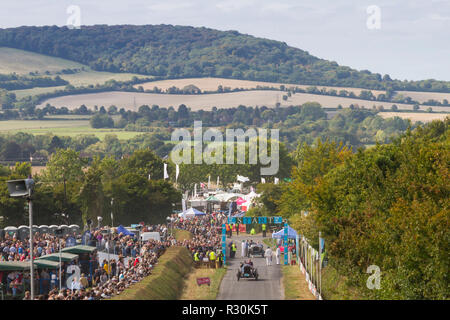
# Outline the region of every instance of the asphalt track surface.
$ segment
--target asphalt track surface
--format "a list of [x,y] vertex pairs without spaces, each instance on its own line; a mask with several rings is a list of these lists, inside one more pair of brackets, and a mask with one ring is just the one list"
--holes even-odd
[[[272,266],[266,266],[266,259],[261,257],[255,257],[251,259],[258,271],[259,276],[258,280],[250,279],[240,279],[238,282],[236,276],[240,263],[249,258],[241,257],[241,242],[245,239],[251,239],[256,242],[262,242],[263,238],[260,236],[252,236],[246,235],[237,237],[234,233],[232,238],[227,238],[227,258],[228,270],[223,279],[216,300],[277,300],[284,299],[284,289],[282,289],[282,278],[281,265],[276,265],[276,259],[273,255]],[[229,258],[228,249],[228,244],[231,240],[235,242],[237,246],[236,258],[232,259]],[[264,243],[264,250],[268,248]]]

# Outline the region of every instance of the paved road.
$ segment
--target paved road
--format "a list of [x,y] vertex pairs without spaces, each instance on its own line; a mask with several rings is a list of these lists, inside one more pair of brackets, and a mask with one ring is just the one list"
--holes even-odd
[[[240,264],[245,258],[241,258],[241,241],[244,239],[251,239],[262,242],[263,237],[251,236],[234,236],[231,238],[237,245],[237,250],[236,257],[232,259],[227,258],[228,270],[222,281],[216,300],[275,300],[284,299],[284,292],[281,283],[282,276],[281,267],[276,265],[275,256],[273,259],[273,266],[266,266],[265,258],[257,257],[252,258],[254,265],[258,269],[259,277],[257,281],[253,279],[242,279],[237,282],[236,274]],[[227,239],[227,245],[230,240],[231,239]],[[265,249],[268,247],[264,244]]]

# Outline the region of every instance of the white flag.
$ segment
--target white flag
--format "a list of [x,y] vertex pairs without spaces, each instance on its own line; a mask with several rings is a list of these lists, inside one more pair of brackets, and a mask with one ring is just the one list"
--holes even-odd
[[265,178],[261,178],[261,183],[264,183],[262,184],[266,183],[266,182]]
[[249,178],[247,177],[242,176],[238,175],[237,176],[237,181],[244,182],[248,182],[249,180]]
[[151,175],[149,174],[148,176],[148,180],[151,180]]
[[170,178],[169,177],[169,176],[167,172],[167,165],[168,164],[164,163],[164,179]]
[[197,196],[197,184],[195,184],[194,187],[194,198],[198,197]]
[[217,181],[216,186],[218,189],[219,185],[219,176],[217,176]]
[[176,164],[176,183],[179,175],[179,166],[180,165]]
[[279,179],[275,177],[274,180],[274,184],[278,184],[279,183]]

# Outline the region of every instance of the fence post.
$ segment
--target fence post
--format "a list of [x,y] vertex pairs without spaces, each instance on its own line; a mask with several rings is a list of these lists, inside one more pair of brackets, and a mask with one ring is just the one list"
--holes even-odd
[[321,279],[322,263],[321,259],[322,253],[323,248],[322,248],[321,231],[319,231],[319,265],[319,286],[318,288],[320,297],[322,295],[321,284]]

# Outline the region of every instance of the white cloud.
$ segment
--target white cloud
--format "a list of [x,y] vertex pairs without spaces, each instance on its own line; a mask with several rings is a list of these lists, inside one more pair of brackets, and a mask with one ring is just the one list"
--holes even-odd
[[450,17],[446,16],[442,16],[439,14],[430,14],[429,17],[431,20],[444,21],[450,21]]
[[216,4],[216,8],[225,12],[231,12],[241,10],[248,7],[255,5],[257,5],[257,1],[253,0],[225,0],[221,2]]
[[152,11],[164,11],[164,12],[190,8],[194,7],[194,5],[195,4],[184,1],[182,2],[166,2],[151,4],[146,7]]
[[268,4],[262,6],[261,11],[265,12],[269,11],[270,12],[276,11],[277,12],[285,12],[296,7],[295,5],[284,3],[274,3],[276,2]]

